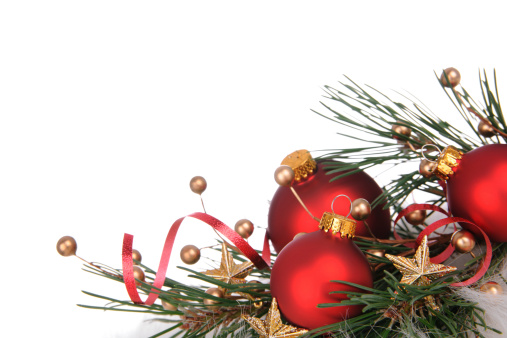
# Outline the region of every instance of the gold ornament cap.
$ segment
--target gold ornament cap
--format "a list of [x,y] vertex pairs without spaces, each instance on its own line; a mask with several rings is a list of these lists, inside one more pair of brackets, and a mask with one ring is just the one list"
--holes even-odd
[[454,174],[453,168],[458,166],[457,160],[462,160],[463,153],[456,148],[452,146],[447,146],[440,154],[437,160],[437,164],[433,170],[433,173],[439,178],[444,181],[449,179],[449,176]]
[[308,150],[298,150],[285,157],[281,164],[291,167],[295,174],[294,179],[296,182],[300,182],[313,174],[317,167],[317,163],[312,157]]
[[346,237],[351,238],[355,237],[356,221],[340,215],[338,215],[333,213],[325,212],[321,218],[320,225],[319,223],[319,228],[327,232],[331,230],[332,234],[340,233],[342,238]]

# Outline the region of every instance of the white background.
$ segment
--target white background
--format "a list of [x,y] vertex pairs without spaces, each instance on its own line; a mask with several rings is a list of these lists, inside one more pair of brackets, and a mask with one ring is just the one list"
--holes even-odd
[[[208,212],[232,226],[239,218],[248,218],[261,228],[266,226],[268,202],[276,188],[272,173],[284,156],[296,149],[333,149],[345,146],[342,138],[334,134],[340,127],[309,111],[318,108],[324,84],[335,85],[346,74],[359,83],[366,83],[384,91],[408,90],[444,119],[456,113],[437,83],[433,72],[453,65],[461,71],[463,84],[478,100],[478,69],[497,69],[503,98],[507,89],[507,58],[505,36],[507,21],[500,1],[433,1],[419,2],[395,1],[256,1],[187,1],[183,4],[167,1],[4,1],[0,2],[0,220],[2,330],[10,337],[143,337],[160,328],[145,322],[144,316],[79,309],[75,304],[105,305],[81,293],[86,290],[127,300],[123,285],[84,273],[78,260],[57,255],[54,244],[63,234],[76,237],[80,257],[120,267],[123,232],[135,234],[134,247],[142,251],[144,263],[156,268],[168,228],[175,219],[201,209],[199,198],[188,189],[189,178],[200,174],[208,180],[208,189],[203,195]],[[177,239],[178,246],[193,243],[201,246],[213,244],[214,233],[200,223],[187,223]],[[167,275],[178,276],[176,266],[180,264],[177,247]],[[257,228],[250,242],[259,249],[264,232]],[[213,263],[203,259],[203,269]]]

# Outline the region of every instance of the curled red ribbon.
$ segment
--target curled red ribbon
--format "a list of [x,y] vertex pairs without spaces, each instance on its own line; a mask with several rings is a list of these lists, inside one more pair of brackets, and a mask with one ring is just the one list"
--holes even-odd
[[[486,245],[486,254],[481,266],[477,271],[475,275],[466,281],[449,284],[452,286],[467,286],[472,284],[479,280],[487,271],[490,265],[492,257],[492,246],[488,236],[483,230],[473,223],[465,219],[457,217],[450,217],[443,219],[439,220],[433,223],[423,230],[419,235],[416,242],[420,243],[425,235],[429,235],[430,234],[439,228],[455,222],[466,223],[480,231],[485,241]],[[444,259],[437,261],[431,259],[431,263],[438,263],[443,262]],[[436,258],[442,255],[445,251],[440,255],[433,258]]]
[[265,235],[262,253],[262,257],[263,259],[268,265],[269,267],[271,264],[271,253],[269,243],[269,236],[267,232],[266,231]]
[[[492,245],[486,233],[475,224],[465,219],[457,217],[451,217],[451,214],[440,207],[428,204],[412,204],[399,213],[394,223],[396,225],[399,220],[410,212],[417,210],[431,210],[441,212],[449,217],[434,222],[426,227],[419,235],[416,240],[416,243],[407,243],[404,245],[411,248],[415,248],[421,243],[424,236],[429,235],[438,229],[449,224],[458,222],[462,223],[466,223],[475,228],[482,234],[486,244],[486,255],[482,263],[481,267],[477,270],[476,274],[467,280],[460,282],[449,284],[452,286],[467,286],[473,284],[485,275],[490,265],[492,257]],[[438,264],[441,263],[451,256],[455,249],[453,245],[449,244],[445,250],[437,256],[430,258],[430,262]],[[395,228],[393,232],[396,239],[402,239],[396,232]]]
[[133,271],[132,248],[133,240],[133,236],[125,233],[123,242],[122,259],[123,277],[126,288],[130,298],[135,304],[147,305],[151,305],[155,302],[159,295],[159,291],[164,283],[174,241],[179,228],[183,220],[187,217],[195,218],[204,222],[233,242],[233,244],[259,269],[269,269],[268,263],[237,233],[224,223],[210,215],[204,213],[196,212],[175,221],[171,227],[166,238],[159,265],[153,285],[147,299],[144,303],[138,294]]
[[[393,233],[394,237],[398,240],[402,239],[396,231],[396,225],[401,218],[416,210],[430,210],[440,212],[444,214],[449,217],[452,215],[440,207],[434,205],[426,204],[413,204],[399,212],[394,222],[394,226]],[[411,248],[416,248],[420,242],[419,240],[417,243],[405,243],[404,246]]]

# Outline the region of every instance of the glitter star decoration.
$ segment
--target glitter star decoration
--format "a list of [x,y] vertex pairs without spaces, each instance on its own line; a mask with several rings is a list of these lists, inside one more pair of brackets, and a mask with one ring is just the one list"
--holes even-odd
[[215,269],[204,271],[203,274],[214,278],[226,283],[231,284],[241,284],[246,282],[245,279],[249,274],[252,270],[254,266],[252,262],[248,261],[240,264],[235,264],[231,253],[228,252],[226,244],[222,242],[222,258],[221,263],[219,269]]
[[429,252],[427,236],[425,236],[417,250],[413,259],[386,254],[385,257],[392,261],[394,265],[403,275],[403,277],[400,283],[419,285],[430,285],[431,281],[441,277],[457,269],[456,267],[441,265],[443,264],[435,264],[430,262]]
[[[445,275],[446,274],[456,270],[456,267],[441,265],[443,264],[435,264],[430,262],[429,253],[429,249],[427,243],[427,236],[425,236],[417,250],[413,259],[386,254],[385,257],[392,261],[395,267],[401,272],[403,276],[400,283],[426,286],[430,285],[432,281]],[[441,308],[437,305],[433,296],[430,295],[424,298],[433,310],[437,311]]]
[[280,313],[278,309],[276,298],[273,298],[272,303],[265,320],[245,315],[241,316],[260,336],[260,338],[271,338],[294,337],[298,337],[309,331],[292,326],[283,324],[281,320]]

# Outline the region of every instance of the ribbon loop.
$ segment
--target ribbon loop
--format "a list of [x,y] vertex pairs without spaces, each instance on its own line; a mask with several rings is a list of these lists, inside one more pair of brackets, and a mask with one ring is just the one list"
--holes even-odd
[[[464,281],[450,284],[452,286],[458,287],[462,286],[466,286],[470,285],[474,283],[484,276],[488,269],[490,265],[492,257],[492,246],[488,236],[483,230],[473,223],[465,219],[457,217],[448,217],[435,222],[430,225],[419,234],[417,241],[419,243],[425,235],[428,235],[440,228],[449,224],[457,222],[462,223],[466,223],[470,226],[476,228],[482,235],[485,241],[486,245],[486,255],[480,267],[477,271],[474,276]],[[431,259],[431,263],[441,263],[450,256],[450,254],[446,257],[443,255],[445,251],[439,255]],[[441,258],[445,257],[444,259]]]
[[[486,233],[475,224],[465,219],[457,217],[451,217],[451,214],[440,207],[428,204],[412,204],[400,212],[394,222],[394,226],[395,226],[400,219],[415,210],[429,210],[441,212],[449,217],[438,220],[427,226],[418,236],[415,243],[406,243],[405,246],[415,249],[421,242],[425,235],[429,236],[433,232],[442,227],[454,223],[465,223],[472,227],[476,228],[482,235],[486,244],[486,255],[480,267],[477,271],[474,276],[464,281],[450,284],[452,286],[467,286],[473,284],[485,275],[490,265],[492,257],[492,245]],[[445,250],[435,257],[430,258],[430,262],[438,264],[443,262],[451,256],[455,249],[451,242]],[[393,233],[396,239],[401,240],[402,238],[396,232],[395,227]]]
[[136,285],[133,270],[132,250],[133,236],[125,233],[124,236],[122,252],[122,264],[124,283],[130,298],[135,304],[147,305],[151,305],[155,302],[159,295],[159,290],[163,287],[169,262],[176,235],[183,220],[187,217],[191,217],[199,220],[207,224],[222,234],[228,239],[259,269],[269,269],[269,259],[266,261],[238,234],[224,223],[214,217],[204,213],[197,212],[180,218],[173,223],[167,235],[161,257],[159,265],[153,285],[147,299],[144,303],[139,296]]

